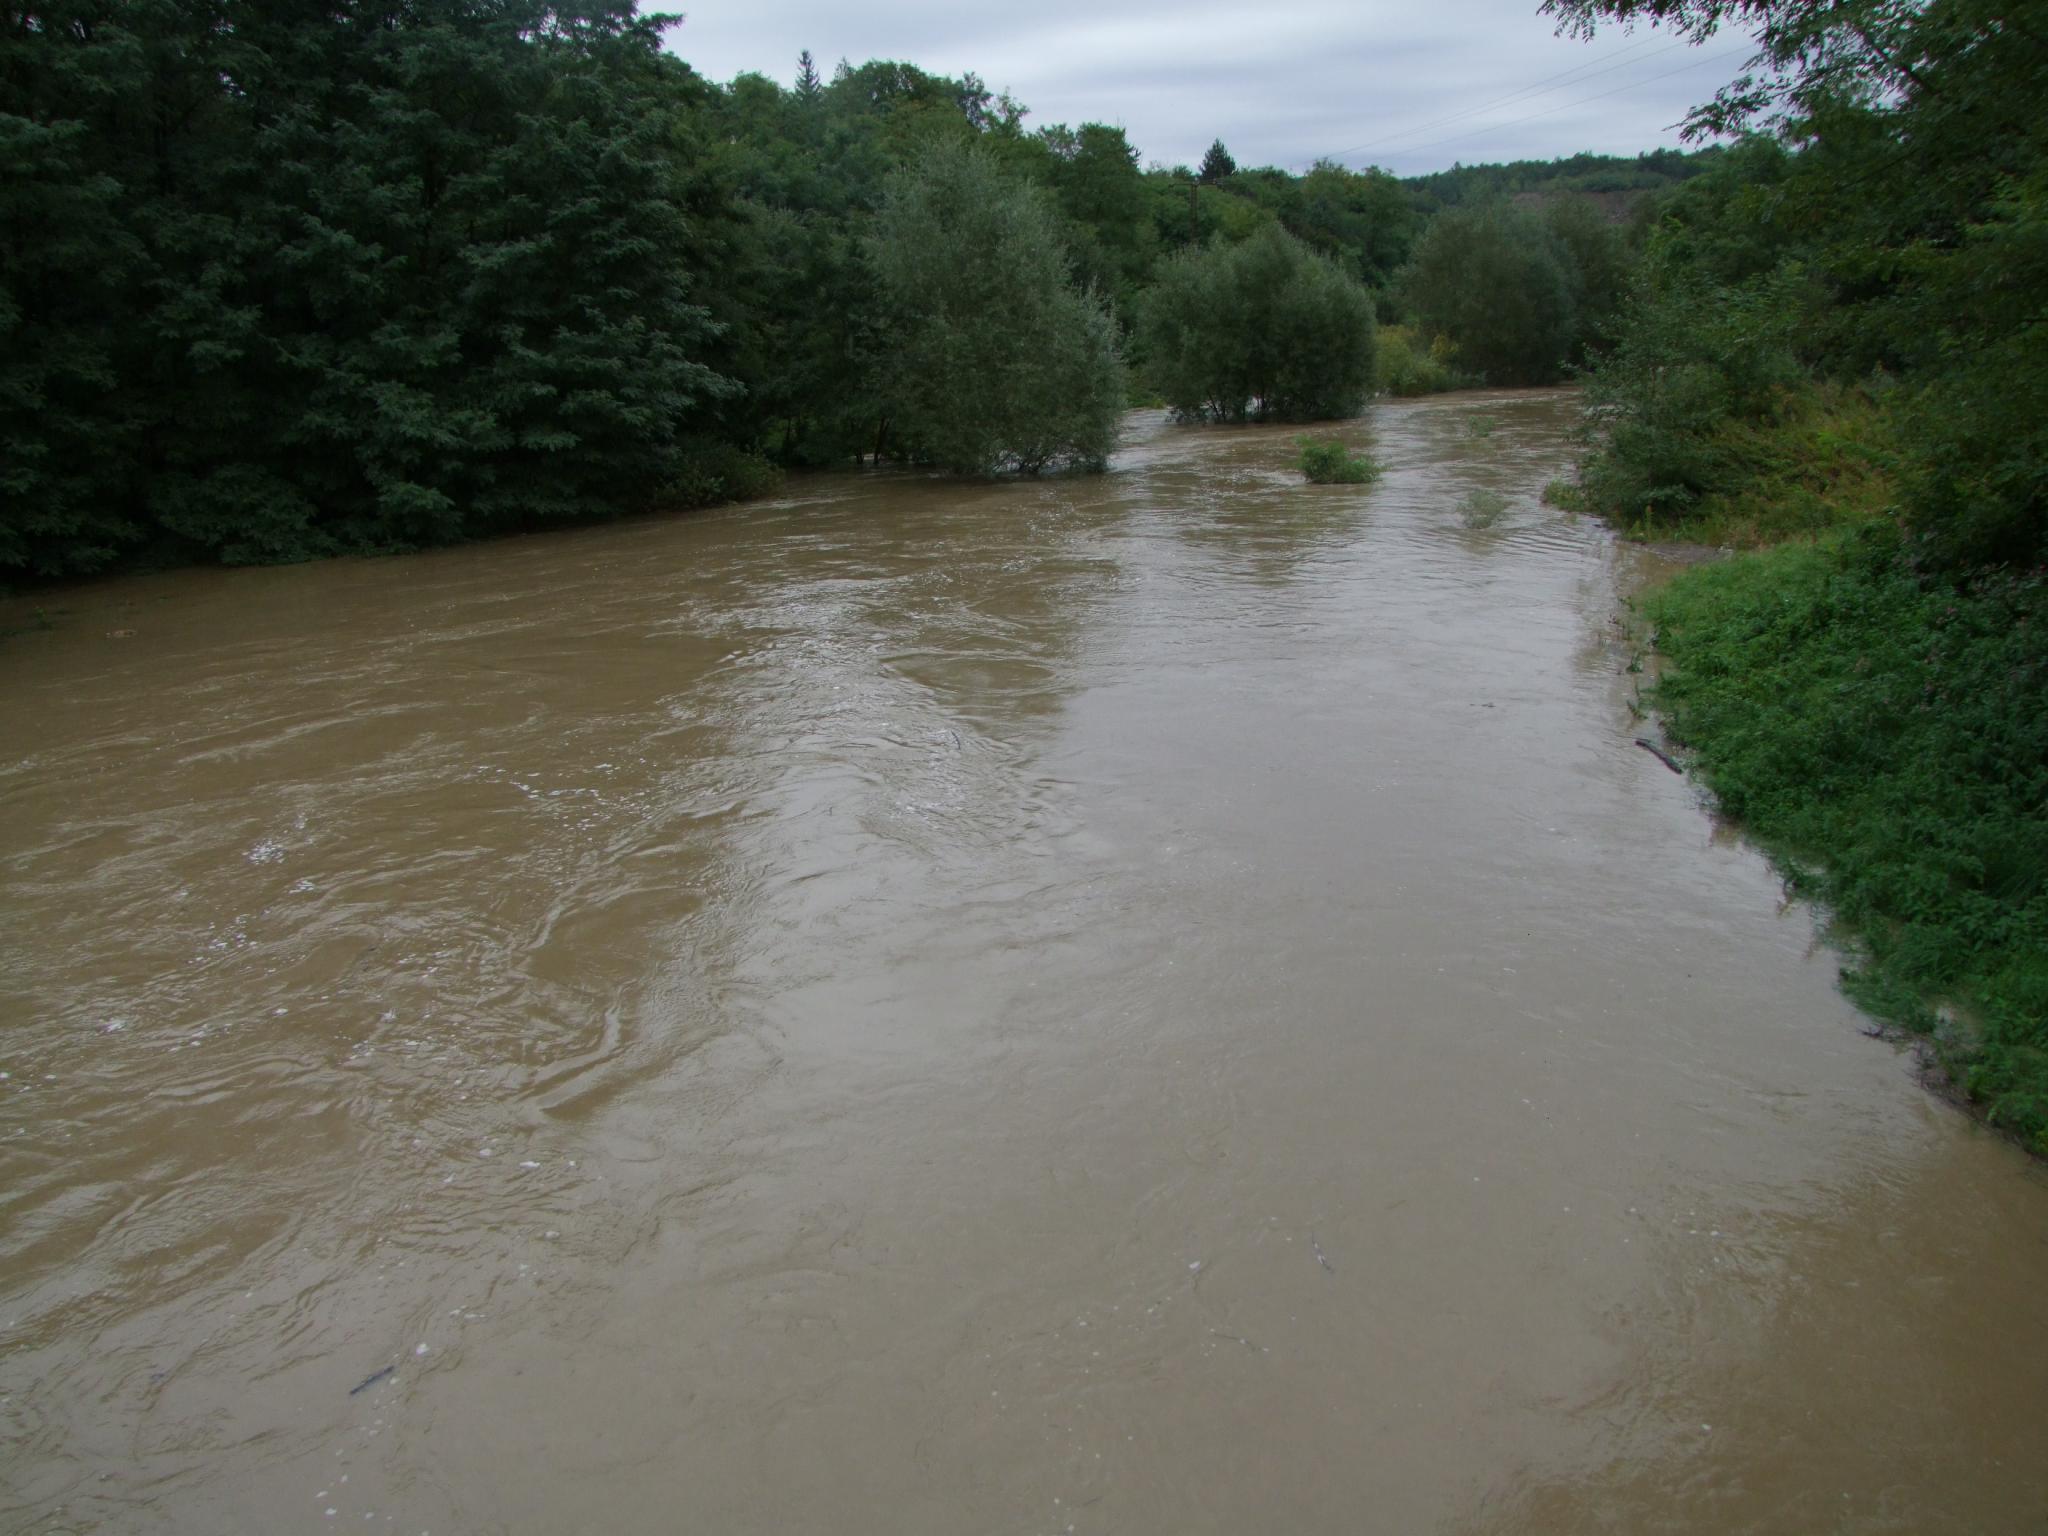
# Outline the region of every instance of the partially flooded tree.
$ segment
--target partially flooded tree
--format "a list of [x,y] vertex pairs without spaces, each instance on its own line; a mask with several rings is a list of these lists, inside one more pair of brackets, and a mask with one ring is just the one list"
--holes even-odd
[[1267,225],[1242,244],[1186,251],[1165,263],[1143,309],[1140,328],[1151,381],[1177,415],[1186,420],[1242,421],[1252,417],[1300,421],[1353,416],[1363,407],[1374,386],[1374,304],[1369,292],[1327,258],[1313,252],[1275,225]]
[[1124,378],[1114,321],[1101,299],[1075,286],[1055,215],[1030,187],[1007,178],[985,150],[971,143],[939,138],[890,180],[868,249],[881,299],[884,339],[875,383],[891,445],[903,455],[960,473],[1039,472],[1055,468],[1102,469],[1114,445],[1124,401]]

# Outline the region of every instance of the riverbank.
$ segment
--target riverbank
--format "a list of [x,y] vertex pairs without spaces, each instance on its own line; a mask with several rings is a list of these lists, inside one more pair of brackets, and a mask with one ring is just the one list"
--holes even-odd
[[2040,637],[2048,586],[2042,570],[1983,569],[1954,576],[1924,570],[1863,474],[1853,497],[1830,503],[1815,495],[1815,475],[1783,471],[1753,478],[1738,497],[1704,504],[1684,528],[1707,537],[1740,525],[1757,547],[1681,571],[1640,603],[1665,666],[1646,696],[1719,804],[1773,859],[1791,890],[1821,906],[1846,954],[1841,981],[1851,998],[1898,1035],[1924,1041],[1935,1072],[1990,1124],[2048,1156],[2048,673]]

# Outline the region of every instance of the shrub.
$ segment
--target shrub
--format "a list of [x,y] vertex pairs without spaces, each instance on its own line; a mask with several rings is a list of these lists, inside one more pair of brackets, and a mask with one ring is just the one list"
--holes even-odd
[[1376,335],[1377,375],[1380,388],[1391,395],[1409,397],[1450,391],[1470,387],[1472,380],[1452,366],[1457,350],[1447,338],[1439,337],[1428,343],[1410,326],[1380,326]]
[[1376,480],[1383,472],[1383,466],[1369,456],[1353,453],[1340,439],[1305,436],[1296,439],[1299,450],[1298,467],[1310,482],[1318,484],[1366,484]]

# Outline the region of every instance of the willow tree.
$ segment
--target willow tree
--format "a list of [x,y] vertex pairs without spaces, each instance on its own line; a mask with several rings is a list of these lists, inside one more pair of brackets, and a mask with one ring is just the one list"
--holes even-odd
[[987,152],[971,142],[949,137],[931,140],[913,162],[890,178],[868,249],[881,300],[875,383],[890,445],[901,455],[966,474],[1104,467],[1115,442],[1124,399],[1124,377],[1113,316],[1100,297],[1075,285],[1056,216],[1033,189],[1006,176]]
[[1362,408],[1374,388],[1374,304],[1370,293],[1329,259],[1313,252],[1275,225],[1267,225],[1241,244],[1186,251],[1165,263],[1143,309],[1140,331],[1151,383],[1184,420],[1242,421],[1250,418],[1301,421],[1352,416]]

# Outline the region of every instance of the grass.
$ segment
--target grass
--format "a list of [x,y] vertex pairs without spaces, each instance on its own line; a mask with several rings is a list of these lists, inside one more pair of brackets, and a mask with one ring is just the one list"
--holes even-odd
[[1649,697],[1725,809],[1776,860],[1794,890],[1821,903],[1851,951],[1843,986],[1867,1012],[1930,1040],[1936,1059],[1988,1119],[2048,1155],[2048,669],[2040,634],[2048,619],[2048,576],[2040,570],[1934,581],[1916,573],[1890,524],[1852,517],[1853,526],[1683,572],[1644,601],[1668,669]]
[[1296,439],[1299,454],[1297,466],[1310,482],[1318,484],[1368,484],[1380,477],[1384,467],[1369,456],[1352,452],[1341,440],[1304,435]]
[[1483,440],[1490,438],[1498,424],[1498,418],[1486,413],[1477,413],[1465,417],[1464,424],[1467,435],[1475,439]]
[[1466,529],[1476,531],[1493,528],[1501,519],[1510,505],[1507,498],[1492,490],[1481,488],[1470,491],[1459,504],[1460,521]]
[[1579,507],[1606,517],[1634,538],[1683,540],[1736,549],[1761,548],[1883,518],[1893,499],[1895,459],[1887,401],[1859,387],[1823,385],[1783,394],[1770,421],[1722,420],[1708,428],[1678,432],[1631,425],[1588,455],[1572,493]]

